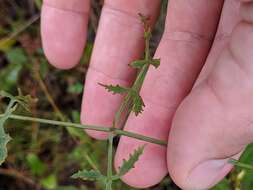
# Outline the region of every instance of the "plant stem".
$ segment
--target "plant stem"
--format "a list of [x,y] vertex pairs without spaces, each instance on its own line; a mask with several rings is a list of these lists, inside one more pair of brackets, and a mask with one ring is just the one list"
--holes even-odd
[[15,31],[6,37],[5,37],[2,39],[0,39],[0,46],[6,43],[15,38],[21,33],[24,31],[30,26],[38,20],[39,20],[40,16],[40,14],[38,14],[34,16],[29,20],[21,26]]
[[112,189],[111,185],[112,185],[113,167],[112,168],[113,160],[113,142],[114,136],[112,132],[109,135],[109,137],[108,142],[109,140],[108,149],[108,162],[107,167],[108,165],[107,172],[107,181],[108,179],[106,186],[106,190],[110,190]]
[[[9,119],[13,119],[18,120],[35,122],[52,125],[67,127],[70,127],[82,129],[86,129],[104,132],[112,132],[116,135],[121,135],[126,136],[140,140],[147,142],[153,143],[154,144],[166,146],[168,144],[164,141],[160,140],[142,135],[136,133],[125,131],[118,129],[114,129],[105,127],[89,125],[84,125],[76,123],[66,122],[51,120],[39,118],[32,117],[19,115],[11,114],[9,117]],[[0,118],[5,116],[4,115],[4,114],[0,114]]]
[[236,166],[246,169],[253,170],[253,166],[248,164],[243,163],[237,160],[231,158],[231,160],[230,158],[228,162]]
[[[123,121],[122,122],[122,125],[118,127],[121,128],[124,126],[125,122],[127,119],[131,111],[131,103],[132,101],[130,91],[125,97],[123,102],[121,103],[120,107],[116,113],[114,119],[114,126],[118,126],[119,122]],[[135,91],[139,94],[148,70],[150,65],[151,64],[145,64],[140,70],[132,87],[130,88]],[[149,34],[145,35],[145,55],[144,60],[147,62],[151,61],[150,58],[150,40],[151,36],[150,31],[144,31],[148,33]],[[126,113],[125,114],[125,115],[122,114]]]
[[31,60],[33,61],[35,66],[34,65],[33,74],[34,78],[36,79],[41,89],[45,95],[48,101],[52,107],[58,117],[61,121],[67,121],[67,119],[64,115],[60,110],[56,104],[53,98],[49,92],[47,87],[45,83],[41,77],[38,66],[39,65],[37,61],[35,61]]
[[116,130],[115,128],[114,133],[121,136],[125,136],[133,138],[147,142],[154,144],[160,145],[163,146],[167,146],[167,142],[160,140],[150,137],[142,135],[128,131],[117,129]]

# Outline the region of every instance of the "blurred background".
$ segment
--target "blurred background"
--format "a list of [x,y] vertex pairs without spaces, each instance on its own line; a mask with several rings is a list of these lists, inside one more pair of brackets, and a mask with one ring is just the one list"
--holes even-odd
[[[4,90],[17,96],[19,88],[23,94],[29,94],[38,100],[31,107],[31,113],[27,113],[22,110],[17,110],[18,113],[56,120],[78,122],[80,118],[80,108],[84,81],[93,45],[103,0],[92,0],[92,5],[88,36],[88,41],[79,65],[72,70],[64,71],[56,69],[49,65],[44,55],[41,47],[40,30],[40,18],[41,0],[0,0],[0,90]],[[83,168],[90,169],[99,168],[106,172],[106,164],[107,147],[105,141],[96,141],[88,137],[80,130],[46,126],[36,123],[16,121],[12,120],[8,122],[6,129],[13,139],[8,145],[9,153],[7,160],[0,168],[0,190],[98,190],[102,189],[102,185],[98,183],[86,182],[70,179],[70,176],[78,170]],[[223,181],[212,190],[253,190],[253,172],[248,170],[234,169],[234,171]],[[167,1],[162,1],[161,14],[158,22],[154,31],[151,45],[153,53],[161,37],[166,13]],[[179,190],[167,176],[158,186],[149,189],[156,190]],[[253,146],[249,146],[241,161],[246,163],[253,164]],[[133,189],[120,182],[116,182],[114,189],[130,190]],[[0,113],[2,113],[6,107],[6,100],[0,98]]]

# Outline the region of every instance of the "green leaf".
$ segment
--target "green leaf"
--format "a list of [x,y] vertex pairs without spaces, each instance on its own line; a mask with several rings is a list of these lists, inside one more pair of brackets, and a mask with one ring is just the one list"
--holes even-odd
[[222,180],[221,182],[211,189],[209,190],[230,190],[231,189],[230,186],[229,181],[226,179]]
[[160,65],[160,59],[152,59],[150,63],[152,65],[156,68],[158,68]]
[[78,190],[76,187],[72,186],[60,186],[55,189],[56,190]]
[[106,85],[99,83],[99,85],[104,86],[102,87],[106,87],[105,88],[108,92],[112,92],[114,94],[123,94],[128,92],[129,90],[128,88],[122,87],[118,85],[113,86],[115,85]]
[[11,137],[7,134],[5,133],[4,126],[5,123],[8,119],[11,114],[15,111],[17,107],[17,103],[24,107],[26,109],[28,109],[28,104],[31,98],[30,96],[21,96],[23,95],[17,96],[15,97],[8,93],[4,91],[0,91],[0,96],[9,98],[10,100],[10,102],[5,112],[1,118],[0,119],[0,165],[4,162],[8,154],[7,148],[7,144],[11,139]]
[[135,163],[139,160],[139,157],[143,154],[145,146],[141,146],[139,147],[135,150],[134,150],[133,154],[131,154],[130,153],[129,158],[130,159],[126,160],[124,158],[122,166],[119,169],[119,171],[117,175],[113,177],[113,180],[116,180],[123,176],[127,173],[133,168],[134,168]]
[[11,138],[8,134],[2,133],[0,133],[0,165],[4,162],[7,157],[8,153],[7,148],[7,144],[11,139]]
[[156,68],[158,68],[160,65],[160,59],[153,59],[151,60],[139,60],[133,61],[133,62],[129,64],[132,68],[139,69],[141,69],[144,65],[148,64],[152,65]]
[[145,106],[144,102],[141,96],[137,94],[133,95],[133,102],[132,111],[136,114],[134,115],[138,116],[138,114],[142,113],[143,109]]
[[19,89],[19,94],[21,95],[15,96],[14,96],[4,91],[0,91],[0,96],[9,98],[10,99],[15,101],[16,102],[26,110],[29,112],[30,110],[30,104],[34,103],[38,100],[34,98],[33,98],[29,95],[24,96],[24,94],[23,96],[21,92]]
[[21,65],[27,62],[28,60],[26,55],[23,49],[21,48],[13,48],[15,49],[10,49],[12,50],[8,51],[6,55],[8,60],[11,64],[21,64]]
[[71,178],[77,179],[79,178],[83,180],[96,181],[102,181],[106,180],[106,177],[102,175],[99,171],[91,170],[90,171],[86,170],[81,170],[83,171],[79,171],[71,176]]
[[[241,181],[241,189],[244,190],[252,190],[253,184],[253,170],[244,170],[245,174],[245,175]],[[252,160],[253,154],[253,144],[250,144],[246,149],[240,159],[240,162],[246,163],[252,165],[253,165],[253,158]]]
[[8,52],[13,46],[16,42],[16,40],[14,39],[6,38],[1,40],[0,41],[0,50],[4,52]]
[[4,126],[5,123],[8,119],[12,112],[14,112],[17,106],[14,106],[15,102],[12,100],[9,104],[3,116],[3,117],[0,118],[0,165],[4,162],[8,154],[7,145],[7,144],[11,139],[11,137],[7,134],[5,133]]
[[147,65],[147,61],[145,60],[138,60],[134,61],[128,65],[135,69],[141,69],[146,63]]
[[80,94],[83,90],[83,84],[79,82],[78,82],[74,84],[69,86],[67,90],[69,93],[78,94]]
[[57,178],[55,174],[52,174],[46,177],[47,178],[42,179],[41,183],[44,188],[47,189],[55,189],[58,185]]
[[86,47],[85,47],[83,55],[80,61],[80,64],[85,65],[85,64],[89,64],[93,48],[93,44],[88,42],[87,41]]
[[46,169],[46,166],[40,159],[36,154],[31,153],[27,155],[26,159],[28,167],[30,168],[32,173],[35,175],[39,176],[43,175]]

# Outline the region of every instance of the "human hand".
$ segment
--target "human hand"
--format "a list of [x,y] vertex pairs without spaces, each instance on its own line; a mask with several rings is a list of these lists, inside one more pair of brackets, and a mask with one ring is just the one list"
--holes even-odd
[[[164,34],[154,57],[161,58],[161,66],[156,70],[150,68],[141,93],[146,106],[144,112],[139,116],[130,115],[125,127],[126,130],[161,139],[166,141],[170,132],[168,149],[155,145],[149,144],[134,169],[123,177],[123,181],[132,186],[145,188],[157,183],[170,171],[171,176],[180,187],[186,189],[205,189],[219,181],[233,167],[227,164],[227,158],[238,154],[253,139],[250,124],[251,113],[250,106],[252,91],[251,79],[249,74],[252,70],[250,63],[253,57],[250,52],[253,34],[250,24],[241,24],[237,26],[231,40],[229,36],[239,19],[239,2],[234,0],[226,0],[224,6],[222,0],[200,1],[170,0]],[[110,126],[114,115],[123,97],[110,95],[96,83],[130,85],[135,74],[127,65],[142,55],[144,43],[142,35],[143,30],[137,14],[151,15],[153,24],[158,14],[160,1],[146,0],[129,1],[123,0],[116,1],[106,0],[102,13],[93,52],[89,69],[87,74],[82,109],[82,123]],[[67,69],[77,64],[82,54],[87,30],[89,4],[89,0],[45,0],[42,12],[42,35],[44,50],[51,64],[59,68]],[[122,136],[119,144],[115,160],[116,168],[121,165],[123,158],[127,158],[129,154],[144,142]],[[253,22],[252,15],[249,10],[252,6],[248,4],[242,13],[247,21]],[[87,131],[91,136],[100,139],[106,138],[106,134]],[[191,91],[193,85],[205,62],[204,67],[193,90]],[[190,91],[190,95],[184,100],[175,115],[176,110],[181,102]],[[222,8],[223,8],[220,24],[217,30]],[[175,114],[171,130],[172,118]]]

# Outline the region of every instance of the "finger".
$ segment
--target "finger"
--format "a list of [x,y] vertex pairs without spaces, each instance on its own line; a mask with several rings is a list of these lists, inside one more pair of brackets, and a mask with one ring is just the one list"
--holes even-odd
[[222,51],[227,45],[230,39],[232,31],[236,25],[240,20],[239,10],[238,12],[239,3],[233,0],[227,0],[223,8],[223,12],[221,15],[220,21],[216,35],[209,54],[207,58],[206,62],[201,71],[196,82],[195,82],[194,86],[196,86],[200,83],[207,78],[208,74],[210,73],[217,63],[218,62],[216,62],[220,55]]
[[[253,19],[246,12],[253,4],[243,4],[241,7],[241,14],[243,21],[236,25],[229,40],[222,52],[218,57],[217,62],[204,80],[196,86],[189,96],[182,103],[175,116],[172,129],[170,135],[168,149],[174,154],[168,154],[168,164],[172,177],[181,188],[190,190],[209,189],[224,177],[231,169],[232,165],[227,163],[229,158],[238,158],[247,145],[253,141],[252,125],[251,122],[253,116],[252,109],[252,100],[253,88],[252,84],[253,78],[253,69],[252,64],[253,56],[251,51],[253,47]],[[227,5],[224,10],[224,14],[233,15],[240,9],[237,4],[233,9],[228,5],[234,1],[226,1]],[[249,11],[253,14],[253,8]],[[222,21],[224,28],[226,23]]]
[[[124,86],[129,86],[135,74],[134,70],[127,65],[132,61],[139,58],[143,51],[144,46],[143,33],[143,27],[138,15],[138,13],[151,16],[151,22],[154,23],[158,13],[160,1],[146,0],[131,1],[131,3],[126,0],[115,1],[111,0],[106,0],[103,8],[100,21],[90,65],[86,78],[81,118],[82,122],[96,125],[111,126],[112,124],[113,118],[123,97],[110,94],[102,87],[98,85],[98,83],[109,84],[118,84]],[[88,134],[95,138],[102,139],[106,138],[107,134],[104,133],[91,131],[87,130]]]
[[76,65],[79,61],[82,55],[86,39],[87,28],[88,22],[88,14],[90,7],[90,0],[44,0],[42,9],[41,18],[41,32],[42,38],[43,48],[48,59],[51,64],[58,68],[67,69],[72,67]]
[[[150,68],[141,93],[146,106],[144,112],[138,117],[131,115],[126,124],[125,130],[134,132],[160,139],[167,140],[172,117],[181,100],[185,97],[192,87],[193,83],[199,72],[206,58],[214,36],[220,15],[223,2],[218,0],[214,1],[198,1],[172,0],[169,4],[166,22],[165,31],[162,39],[155,55],[156,58],[161,58],[161,64],[158,69]],[[167,173],[166,152],[166,148],[155,145],[149,144],[145,148],[144,153],[134,168],[122,178],[124,182],[132,186],[142,188],[147,188],[160,182]],[[115,160],[115,167],[117,168],[122,164],[122,160],[128,158],[129,154],[139,146],[146,143],[125,137],[122,137],[119,144]]]

